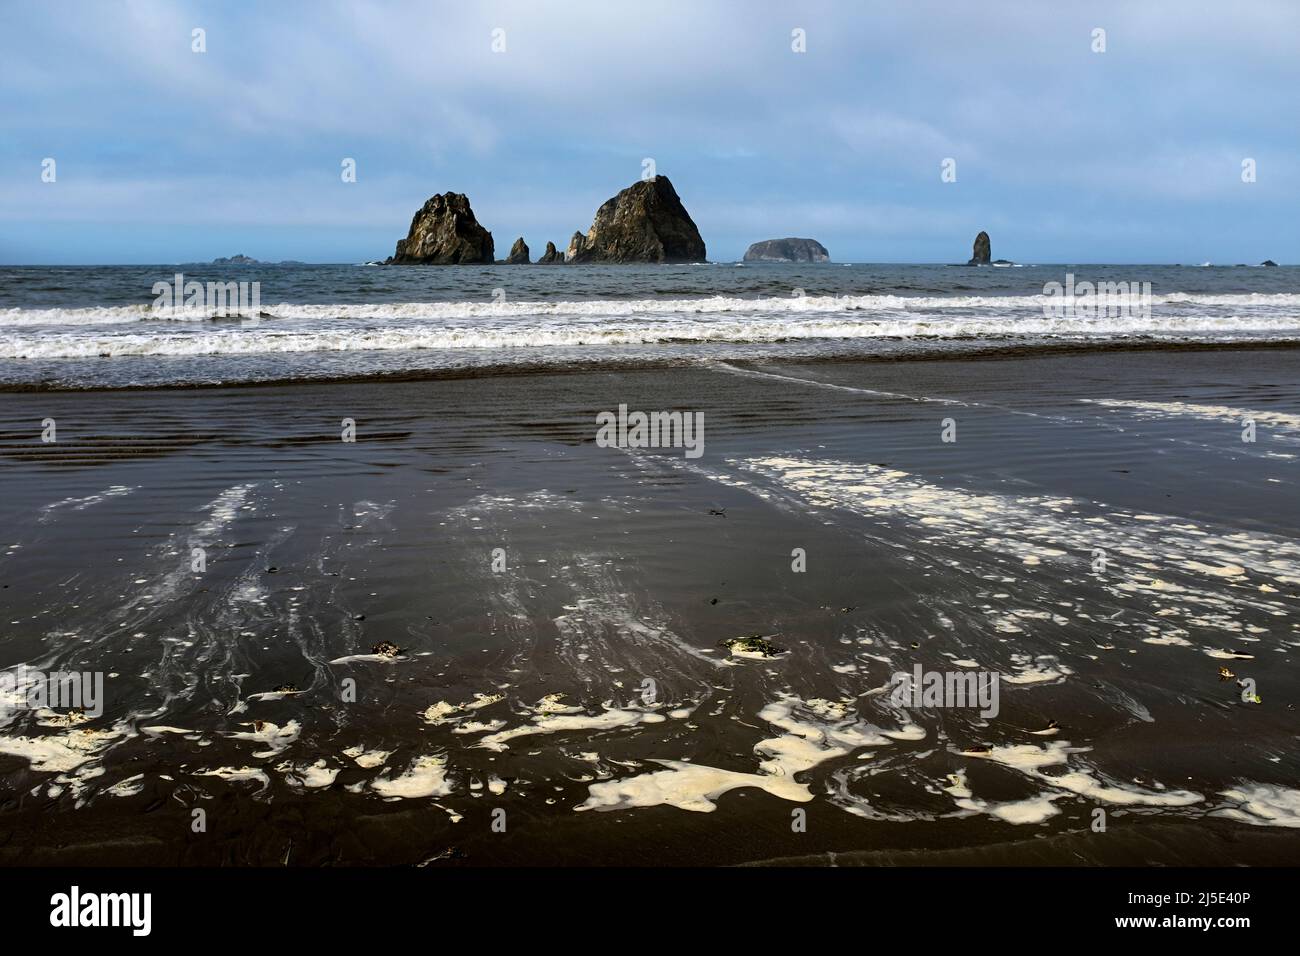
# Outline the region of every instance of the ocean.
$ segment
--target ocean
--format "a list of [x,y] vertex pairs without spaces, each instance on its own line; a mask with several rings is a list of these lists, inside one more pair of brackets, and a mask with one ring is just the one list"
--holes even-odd
[[[1291,267],[744,265],[650,267],[157,266],[0,269],[0,693],[1,861],[40,865],[603,865],[834,864],[1208,865],[1293,863],[1300,845],[1300,756],[1295,746],[1300,644],[1300,270]],[[256,315],[152,314],[153,285],[189,280],[261,283]],[[1099,313],[1044,291],[1078,282],[1131,283]],[[691,416],[693,445],[674,444],[673,413]],[[636,414],[661,427],[633,440]]]
[[[437,375],[782,357],[869,357],[1111,344],[1266,343],[1294,341],[1300,333],[1300,268],[1045,265],[977,268],[935,265],[768,264],[712,263],[678,266],[562,266],[390,267],[364,265],[39,267],[0,267],[0,387],[96,388]],[[257,315],[204,306],[159,313],[155,283],[175,284],[178,273],[186,283],[259,283]],[[1120,283],[1150,290],[1146,309],[1115,297],[1112,314],[1048,314],[1047,283],[1065,284],[1069,275],[1079,282]]]

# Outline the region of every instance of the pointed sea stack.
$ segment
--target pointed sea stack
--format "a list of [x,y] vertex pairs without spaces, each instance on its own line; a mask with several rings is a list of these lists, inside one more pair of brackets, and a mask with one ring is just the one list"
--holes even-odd
[[705,244],[667,176],[657,176],[637,182],[600,206],[586,237],[577,232],[570,244],[567,260],[571,262],[626,263],[663,263],[702,262],[706,260]]
[[575,231],[571,239],[565,254],[565,262],[571,262],[576,261],[578,257],[584,253],[586,248],[586,238],[581,232]]
[[553,242],[548,241],[544,253],[537,261],[538,264],[551,264],[562,263],[566,260],[564,254],[558,251]]
[[509,255],[505,261],[506,264],[530,264],[530,251],[522,236],[519,237],[512,246]]
[[968,261],[967,265],[988,265],[991,261],[991,243],[990,238],[987,232],[981,231],[975,239],[973,247],[973,257]]
[[466,195],[448,192],[431,197],[413,217],[408,236],[397,243],[395,254],[386,260],[386,264],[492,264],[494,260],[494,243],[491,233],[478,223]]

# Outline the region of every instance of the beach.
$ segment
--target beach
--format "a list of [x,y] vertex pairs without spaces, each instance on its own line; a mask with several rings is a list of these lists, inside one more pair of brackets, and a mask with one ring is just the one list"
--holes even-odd
[[[1269,865],[1294,862],[1300,834],[1296,718],[1300,512],[1292,478],[1300,448],[1300,361],[1288,342],[1165,343],[1145,340],[965,354],[691,355],[689,361],[506,368],[399,368],[389,378],[156,388],[14,386],[0,406],[0,611],[7,626],[0,667],[104,674],[103,713],[82,721],[51,711],[10,710],[0,740],[2,861],[29,864],[471,865],[840,863]],[[620,409],[703,413],[703,452],[598,445],[597,416]],[[998,712],[900,702],[890,681],[921,670],[998,674]],[[770,654],[722,642],[752,635],[766,640]]]

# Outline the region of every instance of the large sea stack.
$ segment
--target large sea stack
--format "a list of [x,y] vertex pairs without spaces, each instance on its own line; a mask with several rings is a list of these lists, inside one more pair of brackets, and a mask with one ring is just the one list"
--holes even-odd
[[478,223],[466,195],[448,192],[431,197],[413,217],[408,236],[398,241],[394,255],[387,260],[387,264],[466,264],[494,262],[494,244],[492,234]]
[[556,264],[565,262],[565,257],[563,253],[559,252],[553,242],[547,241],[543,255],[537,260],[538,264]]
[[566,257],[568,262],[645,263],[701,262],[706,260],[705,245],[696,227],[667,177],[658,176],[632,184],[602,205],[585,237],[575,233]]
[[973,257],[968,261],[967,265],[988,265],[991,261],[991,243],[990,238],[987,232],[981,231],[975,239],[973,246]]
[[744,253],[743,262],[828,262],[830,258],[827,249],[816,240],[801,238],[786,238],[761,241],[753,244]]

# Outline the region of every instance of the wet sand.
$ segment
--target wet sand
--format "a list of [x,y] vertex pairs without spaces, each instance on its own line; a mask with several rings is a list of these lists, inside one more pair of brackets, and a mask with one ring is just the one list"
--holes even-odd
[[[204,390],[7,394],[0,406],[0,666],[104,673],[105,713],[72,726],[61,713],[15,709],[0,729],[2,862],[13,864],[737,864],[741,863],[1276,864],[1293,862],[1300,844],[1300,759],[1296,755],[1297,586],[1300,582],[1300,358],[1291,350],[1123,352],[948,361],[744,363],[439,380]],[[705,454],[598,447],[595,415],[619,408],[704,412]],[[919,664],[927,671],[983,670],[1001,674],[1000,713],[896,704],[889,680]],[[739,655],[719,642],[758,633],[785,651],[772,658]],[[1244,702],[1237,680],[1255,680],[1261,702]],[[57,421],[57,443],[40,442],[44,418]],[[356,420],[356,442],[339,440],[342,419]],[[402,649],[395,659],[369,653],[384,640]],[[1256,442],[1241,441],[1245,415],[1256,421]]]

